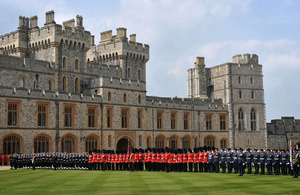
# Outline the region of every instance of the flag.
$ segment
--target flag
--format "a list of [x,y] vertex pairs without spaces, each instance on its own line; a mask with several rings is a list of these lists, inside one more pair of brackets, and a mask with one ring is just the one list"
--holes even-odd
[[290,161],[291,171],[293,169],[292,156],[292,139],[290,139]]

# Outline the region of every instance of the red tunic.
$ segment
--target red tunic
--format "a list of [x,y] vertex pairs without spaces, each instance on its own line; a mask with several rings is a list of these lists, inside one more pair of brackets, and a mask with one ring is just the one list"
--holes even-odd
[[207,163],[207,161],[208,153],[206,152],[204,153],[203,154],[203,163]]
[[147,155],[147,162],[151,162],[152,158],[152,154],[149,152]]
[[97,154],[93,154],[93,162],[92,160],[93,163],[97,162]]
[[139,159],[139,154],[134,154],[134,162],[137,163]]
[[115,163],[119,163],[119,155],[116,154],[115,157]]
[[144,154],[140,153],[139,156],[139,162],[143,162],[144,160]]
[[178,154],[178,159],[177,163],[182,163],[183,155],[182,154]]
[[155,156],[157,156],[156,161],[156,163],[160,163],[161,158],[161,154],[160,153],[156,153],[158,154]]
[[126,156],[128,155],[123,154],[122,157],[122,163],[125,163],[126,161]]
[[154,163],[156,162],[156,153],[154,153],[152,154],[152,158],[151,162]]
[[177,163],[178,156],[175,154],[173,156],[173,162],[174,164]]
[[4,156],[0,155],[0,164],[4,163],[3,162],[3,157]]
[[193,163],[198,163],[198,153],[194,153],[193,156],[194,158]]
[[93,157],[94,156],[90,154],[89,157],[89,162],[87,163],[92,163]]
[[8,155],[5,155],[4,158],[4,163],[8,163],[9,159]]
[[198,158],[199,158],[198,162],[201,163],[203,163],[203,153],[202,152],[198,154]]
[[166,158],[166,154],[163,154],[162,152],[161,157],[161,163],[166,163],[166,159],[164,158]]
[[[129,163],[129,156],[126,155],[125,162],[125,163]],[[129,155],[130,155],[130,154],[129,153]]]
[[188,154],[188,163],[192,163],[193,159],[193,154],[189,153]]
[[111,163],[111,155],[109,153],[107,156],[107,162],[110,163]]
[[101,154],[101,156],[100,163],[104,163],[106,159],[106,155],[105,154]]
[[101,155],[99,154],[97,154],[97,163],[101,162],[100,161]]
[[115,154],[111,155],[111,163],[115,163],[115,155],[113,155]]
[[135,159],[135,154],[130,154],[130,162],[133,163]]
[[181,162],[186,163],[187,163],[187,158],[188,158],[187,154],[183,154],[183,161]]

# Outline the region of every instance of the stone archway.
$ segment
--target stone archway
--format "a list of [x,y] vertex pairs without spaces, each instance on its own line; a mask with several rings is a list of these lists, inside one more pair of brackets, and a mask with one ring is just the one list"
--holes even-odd
[[129,142],[129,147],[134,147],[133,141],[129,138],[128,137],[124,137],[120,139],[119,140],[117,143],[117,145],[116,149],[119,151],[126,151],[127,153],[128,145],[128,140]]

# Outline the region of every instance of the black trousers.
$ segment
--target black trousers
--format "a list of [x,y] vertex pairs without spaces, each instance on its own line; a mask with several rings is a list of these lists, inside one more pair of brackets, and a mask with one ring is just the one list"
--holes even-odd
[[298,171],[299,173],[299,166],[298,168],[299,164],[300,163],[295,163],[293,166],[293,168],[294,176],[292,177],[297,178],[298,178],[298,173],[299,175]]
[[267,164],[267,171],[269,175],[272,175],[272,164]]
[[255,170],[254,174],[258,174],[259,172],[259,164],[255,163],[257,164],[254,164]]
[[211,173],[215,170],[212,168],[214,168],[213,164],[214,165],[213,163],[208,163],[209,165],[209,172]]
[[239,167],[238,163],[236,162],[233,163],[234,173],[238,173]]
[[198,163],[193,163],[194,167],[194,172],[198,172]]
[[265,163],[261,163],[261,174],[265,174]]
[[233,163],[227,162],[227,165],[228,173],[232,173],[233,165]]
[[214,162],[214,169],[216,173],[219,173],[219,162]]
[[247,163],[247,166],[248,174],[252,174],[252,170],[251,163]]
[[241,176],[243,176],[243,172],[244,174],[243,169],[243,163],[238,163],[238,168],[240,177]]
[[225,162],[221,162],[222,173],[226,173],[226,166]]
[[199,172],[203,172],[203,163],[202,162],[197,164],[199,164]]
[[193,163],[188,163],[189,167],[189,172],[192,172],[193,170]]

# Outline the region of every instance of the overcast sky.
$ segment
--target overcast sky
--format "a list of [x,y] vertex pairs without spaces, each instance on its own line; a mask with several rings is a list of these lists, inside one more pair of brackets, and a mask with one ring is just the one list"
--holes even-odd
[[235,54],[254,53],[259,56],[259,63],[263,65],[265,99],[267,110],[267,123],[272,119],[277,119],[283,116],[294,116],[300,120],[300,0],[294,0],[173,0],[97,0],[91,1],[51,0],[0,0],[0,35],[16,30],[18,25],[18,19],[20,15],[30,17],[37,14],[40,28],[45,23],[45,11],[54,10],[56,22],[60,24],[64,21],[74,18],[78,15],[82,15],[84,28],[96,36],[96,43],[100,42],[100,32],[112,29],[115,35],[117,27],[126,27],[128,34],[137,33],[137,42],[145,43],[150,45],[150,59],[147,64],[147,95],[170,97],[187,97],[187,69],[192,67],[197,56],[205,57],[206,66],[209,67],[231,61]]

